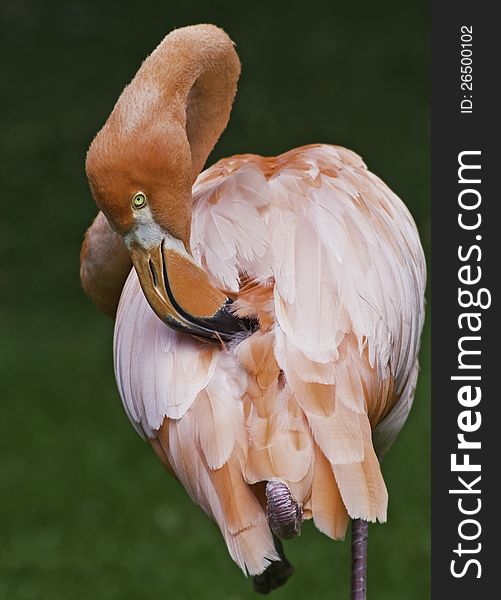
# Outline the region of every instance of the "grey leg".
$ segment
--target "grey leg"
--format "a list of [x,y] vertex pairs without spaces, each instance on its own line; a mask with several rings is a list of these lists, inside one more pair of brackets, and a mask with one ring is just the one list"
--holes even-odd
[[352,519],[352,561],[351,584],[351,600],[366,600],[367,559],[368,541],[368,522],[360,519]]

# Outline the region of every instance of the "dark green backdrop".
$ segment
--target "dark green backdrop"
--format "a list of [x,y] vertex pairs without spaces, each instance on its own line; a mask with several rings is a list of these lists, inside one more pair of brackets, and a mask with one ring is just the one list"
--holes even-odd
[[[82,234],[95,212],[84,175],[85,149],[144,57],[172,27],[209,21],[223,26],[236,42],[244,69],[231,122],[210,160],[241,151],[274,154],[308,142],[332,142],[353,148],[403,198],[416,218],[425,247],[429,250],[429,18],[427,2],[404,3],[397,0],[264,3],[148,0],[115,2],[1,0],[0,99],[1,194],[0,235],[0,395],[0,599],[79,599],[208,598],[232,600],[254,598],[249,585],[231,561],[216,529],[162,469],[148,446],[134,433],[121,407],[112,375],[112,323],[97,312],[81,293],[78,277],[78,253]],[[427,333],[423,344],[421,377],[413,413],[383,466],[390,494],[389,524],[370,527],[369,597],[380,600],[428,598],[430,513],[429,357]],[[333,543],[307,524],[302,537],[286,545],[298,572],[274,598],[347,599],[349,580],[349,544]]]

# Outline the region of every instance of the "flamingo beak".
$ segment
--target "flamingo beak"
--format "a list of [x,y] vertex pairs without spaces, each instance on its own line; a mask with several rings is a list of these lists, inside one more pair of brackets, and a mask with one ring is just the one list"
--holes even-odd
[[157,246],[145,248],[136,243],[132,244],[129,248],[133,264],[137,273],[144,294],[155,314],[169,327],[195,336],[228,342],[237,334],[250,333],[248,321],[236,317],[230,310],[232,300],[211,284],[207,275],[193,260],[190,256],[168,246],[163,241]]

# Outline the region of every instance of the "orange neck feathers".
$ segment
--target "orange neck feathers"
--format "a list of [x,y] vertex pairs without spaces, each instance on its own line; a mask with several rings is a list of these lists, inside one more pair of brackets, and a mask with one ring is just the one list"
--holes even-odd
[[168,35],[144,62],[131,82],[123,91],[108,120],[92,143],[87,156],[87,173],[96,201],[116,229],[123,234],[133,226],[130,199],[139,188],[147,194],[155,221],[164,229],[182,241],[189,247],[189,237],[191,206],[191,186],[203,167],[208,156],[228,122],[240,72],[240,63],[232,41],[224,31],[213,25],[197,25],[175,30]]

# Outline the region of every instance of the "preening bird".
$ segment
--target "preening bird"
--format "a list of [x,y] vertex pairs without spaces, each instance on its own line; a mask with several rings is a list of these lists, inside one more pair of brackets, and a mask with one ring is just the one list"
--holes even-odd
[[86,170],[92,194],[101,211],[86,234],[81,255],[81,277],[85,291],[104,312],[115,318],[114,357],[116,379],[125,410],[136,430],[149,441],[161,462],[220,528],[232,559],[253,578],[255,590],[265,593],[285,582],[292,571],[279,540],[298,536],[303,519],[312,519],[318,529],[333,539],[342,539],[353,518],[353,598],[365,598],[366,522],[386,521],[388,496],[379,463],[405,422],[413,400],[418,370],[417,358],[424,313],[425,262],[416,227],[405,205],[352,151],[333,145],[316,144],[297,148],[273,158],[244,154],[223,159],[202,172],[206,159],[228,122],[241,67],[233,42],[224,31],[212,25],[196,25],[172,31],[143,63],[88,149]]

